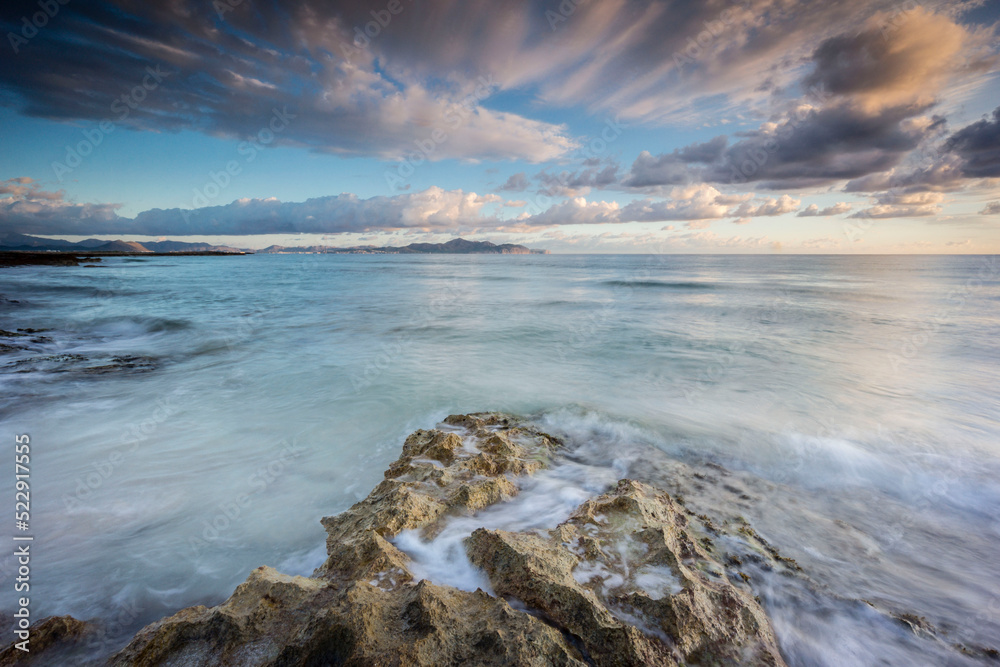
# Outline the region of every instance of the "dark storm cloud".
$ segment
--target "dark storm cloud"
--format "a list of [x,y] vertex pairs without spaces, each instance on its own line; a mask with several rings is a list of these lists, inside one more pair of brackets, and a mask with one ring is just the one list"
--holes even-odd
[[[265,130],[278,109],[290,120],[273,142],[331,153],[399,159],[441,129],[429,159],[518,159],[530,162],[561,161],[579,145],[566,126],[527,117],[542,108],[550,119],[566,108],[615,114],[639,129],[667,123],[702,125],[706,112],[716,118],[747,110],[768,119],[755,130],[677,148],[642,151],[625,174],[605,160],[590,160],[560,173],[545,168],[530,181],[524,172],[512,175],[499,189],[519,192],[536,183],[543,194],[569,196],[615,187],[668,198],[624,205],[573,200],[534,220],[635,221],[714,219],[742,210],[741,217],[787,213],[795,200],[730,201],[712,186],[751,184],[770,189],[800,188],[849,181],[849,191],[901,190],[890,181],[907,181],[903,194],[961,188],[961,178],[997,175],[997,115],[954,133],[932,166],[913,167],[912,154],[940,132],[942,119],[929,117],[952,82],[988,70],[997,47],[993,28],[964,28],[957,20],[976,0],[892,14],[896,0],[849,0],[827,3],[786,0],[607,0],[585,3],[532,0],[390,0],[371,3],[307,0],[169,0],[71,0],[30,37],[22,37],[0,61],[0,103],[30,116],[61,120],[109,121],[138,131],[195,131],[243,140]],[[267,231],[456,226],[479,217],[487,198],[437,187],[372,203],[343,195],[293,204],[255,199],[188,213],[148,211],[131,220],[117,217],[115,204],[72,204],[56,194],[8,183],[0,220],[31,233],[43,228],[78,231],[89,225],[124,233],[263,233]],[[18,35],[38,3],[15,1],[0,7],[0,31]],[[878,215],[934,210],[936,201],[875,201]],[[368,221],[360,210],[387,216]]]
[[[160,131],[196,130],[215,135],[244,138],[258,134],[275,109],[287,109],[296,118],[277,141],[328,152],[398,158],[437,128],[446,134],[431,157],[519,158],[540,162],[560,155],[576,146],[561,126],[527,119],[514,113],[492,111],[482,104],[498,89],[487,73],[465,81],[433,87],[423,81],[384,76],[375,65],[375,46],[354,42],[354,22],[363,18],[357,3],[234,2],[231,10],[224,0],[213,3],[178,0],[171,2],[70,2],[14,54],[0,58],[1,102],[31,116],[58,119],[108,120],[134,129]],[[5,3],[2,10],[3,33],[20,31],[22,17],[38,10],[37,3]],[[405,14],[394,18],[402,29]]]
[[992,119],[986,118],[971,124],[954,133],[945,144],[946,149],[961,157],[963,161],[961,168],[963,174],[969,177],[1000,177],[1000,106],[993,111]]
[[902,106],[871,115],[851,106],[842,104],[819,109],[803,108],[727,147],[724,137],[659,156],[643,153],[636,159],[623,183],[627,187],[644,188],[682,184],[692,180],[723,184],[759,182],[765,187],[783,189],[832,183],[890,169],[919,144],[923,136],[921,128],[907,128],[904,122],[923,111],[923,107]]
[[[274,108],[288,107],[298,118],[277,141],[330,152],[398,158],[437,126],[450,135],[431,158],[522,159],[539,162],[561,156],[576,147],[563,126],[489,109],[488,97],[497,90],[530,90],[545,104],[613,111],[627,119],[662,120],[691,113],[707,99],[760,97],[760,82],[767,79],[777,86],[793,83],[797,75],[778,66],[808,54],[818,39],[851,29],[890,0],[789,4],[782,0],[608,0],[598,3],[556,3],[549,0],[523,0],[501,3],[485,0],[395,0],[383,3],[231,0],[75,1],[60,6],[58,13],[24,43],[6,45],[18,51],[0,60],[0,102],[33,116],[58,119],[115,120],[138,130],[191,130],[244,138],[258,132]],[[37,2],[4,2],[0,15],[4,34],[20,35],[22,19],[38,11]],[[145,81],[150,68],[163,76],[138,104],[128,95]]]
[[[646,151],[639,155],[622,185],[647,191],[694,181],[725,184],[756,183],[775,190],[817,186],[851,179],[850,192],[872,187],[864,178],[888,179],[888,172],[901,164],[912,151],[944,128],[945,119],[925,116],[937,103],[941,89],[956,77],[984,72],[995,64],[995,47],[987,44],[988,36],[982,31],[971,33],[946,14],[934,14],[916,5],[888,22],[878,14],[864,25],[826,38],[808,55],[809,71],[799,84],[805,93],[799,102],[729,145],[724,136],[655,156]],[[972,144],[989,146],[996,139],[987,120],[969,129],[969,141],[959,136],[952,141],[953,151],[969,153],[968,173],[993,174],[997,156],[989,149],[975,149]],[[954,178],[955,174],[944,164],[910,177],[941,185]]]

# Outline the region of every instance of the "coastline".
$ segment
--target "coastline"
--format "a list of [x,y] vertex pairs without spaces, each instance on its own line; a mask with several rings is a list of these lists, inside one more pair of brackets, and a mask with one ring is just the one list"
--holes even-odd
[[145,257],[168,256],[215,256],[246,255],[252,253],[238,252],[204,251],[152,252],[125,252],[103,251],[88,252],[30,251],[0,251],[0,268],[37,265],[48,266],[79,266],[85,262],[98,262],[107,257]]

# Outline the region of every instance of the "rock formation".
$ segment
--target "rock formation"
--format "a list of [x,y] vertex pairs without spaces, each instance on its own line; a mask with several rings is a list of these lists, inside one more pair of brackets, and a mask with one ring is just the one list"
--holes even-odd
[[784,665],[770,622],[743,580],[730,581],[726,569],[713,557],[708,539],[676,498],[651,486],[625,479],[607,492],[583,503],[566,521],[549,530],[518,532],[478,529],[464,540],[468,558],[487,575],[492,591],[468,591],[414,577],[411,558],[393,543],[403,530],[414,530],[430,540],[456,517],[468,516],[518,494],[519,482],[560,456],[560,440],[504,414],[484,413],[449,417],[438,429],[417,431],[407,438],[400,456],[369,496],[341,514],[326,518],[328,560],[310,577],[287,576],[267,567],[257,568],[226,602],[213,608],[192,607],[147,626],[108,662],[112,665],[495,665]]

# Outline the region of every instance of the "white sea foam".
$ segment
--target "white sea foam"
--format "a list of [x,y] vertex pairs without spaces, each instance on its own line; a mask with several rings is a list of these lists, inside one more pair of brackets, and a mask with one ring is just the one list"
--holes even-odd
[[439,584],[449,585],[464,590],[492,590],[484,574],[469,561],[463,542],[475,530],[481,527],[514,532],[550,529],[569,518],[571,512],[587,499],[604,491],[617,480],[612,470],[566,461],[561,461],[553,467],[541,471],[532,476],[518,479],[519,489],[518,495],[507,501],[496,504],[471,517],[458,517],[448,520],[444,528],[431,540],[423,540],[417,531],[405,531],[394,539],[394,544],[412,559],[412,570],[417,579],[425,578]]

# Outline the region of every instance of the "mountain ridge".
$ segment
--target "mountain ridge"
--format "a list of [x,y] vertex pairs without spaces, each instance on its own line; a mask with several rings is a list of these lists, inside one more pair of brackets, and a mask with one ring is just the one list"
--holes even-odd
[[549,254],[549,250],[538,250],[515,244],[502,244],[498,245],[488,241],[471,241],[461,238],[456,238],[444,243],[413,243],[406,246],[359,246],[347,247],[325,246],[305,246],[289,247],[273,245],[255,252],[259,254],[288,254],[303,253],[326,254]]
[[53,252],[116,252],[127,253],[220,252],[268,254],[519,254],[549,254],[548,250],[532,249],[516,244],[497,244],[487,241],[471,241],[459,237],[443,243],[412,243],[406,246],[361,246],[345,247],[317,245],[284,247],[276,244],[260,250],[248,250],[227,246],[167,240],[152,242],[141,242],[120,240],[106,241],[95,239],[73,242],[60,239],[48,239],[20,234],[12,233],[0,237],[0,250],[9,251]]

